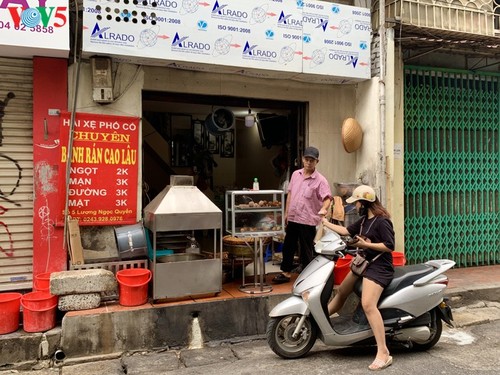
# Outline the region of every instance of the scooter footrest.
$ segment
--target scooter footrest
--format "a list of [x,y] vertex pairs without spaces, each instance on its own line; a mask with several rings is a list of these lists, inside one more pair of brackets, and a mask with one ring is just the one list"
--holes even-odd
[[370,329],[370,325],[360,325],[352,321],[351,317],[345,316],[347,317],[338,316],[340,317],[335,317],[330,319],[331,324],[335,332],[341,335],[345,335],[368,330]]

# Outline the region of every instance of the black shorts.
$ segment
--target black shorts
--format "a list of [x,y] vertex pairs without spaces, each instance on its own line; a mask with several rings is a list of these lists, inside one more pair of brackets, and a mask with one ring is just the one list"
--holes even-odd
[[371,263],[365,272],[363,276],[373,281],[378,284],[384,288],[388,286],[392,280],[394,275],[394,267],[387,267],[384,263],[375,261],[375,262]]

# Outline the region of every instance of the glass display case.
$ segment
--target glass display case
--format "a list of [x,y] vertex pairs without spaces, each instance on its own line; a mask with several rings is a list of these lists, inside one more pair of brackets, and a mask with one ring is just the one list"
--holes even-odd
[[264,239],[280,235],[284,235],[284,211],[285,199],[283,190],[236,190],[226,192],[225,207],[225,230],[233,236],[242,238],[249,237],[253,237],[253,244],[254,282],[246,284],[243,276],[243,283],[239,288],[242,292],[254,294],[270,292],[273,288],[265,283],[265,264],[263,255],[264,251]]
[[225,207],[225,230],[233,236],[238,237],[246,236],[259,237],[269,237],[284,234],[284,208],[285,203],[283,190],[235,190],[226,192]]

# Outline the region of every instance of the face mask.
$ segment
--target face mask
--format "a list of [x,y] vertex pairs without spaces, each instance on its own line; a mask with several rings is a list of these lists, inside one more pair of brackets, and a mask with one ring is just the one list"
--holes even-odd
[[367,216],[368,214],[368,208],[365,207],[364,204],[362,204],[358,211],[359,215],[362,216]]

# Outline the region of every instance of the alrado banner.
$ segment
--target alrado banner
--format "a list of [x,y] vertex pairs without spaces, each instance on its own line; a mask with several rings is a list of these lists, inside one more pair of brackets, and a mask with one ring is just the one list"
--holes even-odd
[[60,129],[61,150],[60,157],[59,189],[61,193],[61,214],[59,222],[63,222],[65,204],[64,199],[67,185],[69,190],[68,198],[68,214],[73,218],[79,218],[79,225],[112,225],[133,224],[137,222],[137,210],[138,176],[139,157],[138,153],[139,139],[139,118],[85,113],[76,113],[70,167],[69,181],[66,181],[66,168],[68,156],[68,142],[71,126],[71,113],[61,113]]

